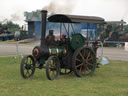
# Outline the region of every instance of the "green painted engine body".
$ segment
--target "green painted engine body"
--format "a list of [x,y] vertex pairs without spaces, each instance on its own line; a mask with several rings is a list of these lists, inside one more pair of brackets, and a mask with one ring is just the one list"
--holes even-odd
[[[66,56],[69,51],[72,52],[73,52],[77,49],[85,45],[85,41],[84,37],[80,34],[73,34],[71,38],[69,43],[65,43],[67,44],[65,46],[61,45],[63,46],[51,47],[49,49],[49,56],[55,56],[62,57]],[[66,47],[67,46],[69,47]]]
[[70,45],[73,50],[77,50],[76,49],[81,47],[85,45],[85,38],[80,34],[74,34],[73,33],[72,38],[70,42]]
[[52,56],[50,55],[55,56],[61,57],[66,56],[67,52],[67,49],[66,48],[62,46],[58,46],[58,47],[53,48],[55,47],[51,48],[49,48],[49,55]]

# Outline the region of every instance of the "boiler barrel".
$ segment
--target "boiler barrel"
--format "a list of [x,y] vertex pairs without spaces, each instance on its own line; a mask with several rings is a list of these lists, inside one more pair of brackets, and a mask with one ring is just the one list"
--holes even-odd
[[62,47],[58,47],[54,48],[49,48],[49,53],[50,57],[51,55],[61,57],[66,56],[67,52],[66,48]]

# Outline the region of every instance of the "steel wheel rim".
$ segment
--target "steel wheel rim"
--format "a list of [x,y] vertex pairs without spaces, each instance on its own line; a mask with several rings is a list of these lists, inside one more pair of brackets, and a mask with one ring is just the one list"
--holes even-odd
[[80,77],[85,76],[87,76],[93,73],[95,69],[96,65],[95,59],[95,55],[91,49],[89,48],[81,48],[83,49],[79,50],[75,57],[75,68],[76,72],[75,70],[76,74]]
[[35,70],[35,63],[33,58],[31,57],[33,56],[25,56],[22,61],[21,64],[21,75],[24,76],[22,77],[26,79],[30,77],[34,74]]
[[60,68],[59,59],[57,57],[53,56],[49,58],[47,64],[46,70],[47,76],[49,80],[53,80],[57,78],[59,74]]

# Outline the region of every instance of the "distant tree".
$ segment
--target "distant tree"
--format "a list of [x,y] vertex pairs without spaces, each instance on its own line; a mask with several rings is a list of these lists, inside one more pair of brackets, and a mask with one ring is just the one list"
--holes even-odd
[[6,24],[2,24],[2,27],[6,27],[8,32],[11,32],[13,35],[17,29],[18,31],[20,27],[18,24],[15,24],[11,21],[7,21],[7,23]]
[[40,10],[35,10],[37,11],[28,12],[24,12],[24,17],[25,15],[26,19],[25,21],[40,21],[41,19],[41,15]]
[[125,32],[126,30],[128,33],[128,24],[126,25],[124,25]]

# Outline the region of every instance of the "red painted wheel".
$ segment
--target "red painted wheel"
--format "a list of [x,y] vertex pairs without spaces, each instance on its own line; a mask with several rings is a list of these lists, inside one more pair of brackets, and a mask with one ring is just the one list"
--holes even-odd
[[96,67],[96,56],[94,52],[91,48],[87,47],[82,47],[78,49],[74,52],[73,56],[72,61],[73,70],[76,76],[81,77],[91,75],[94,71]]

